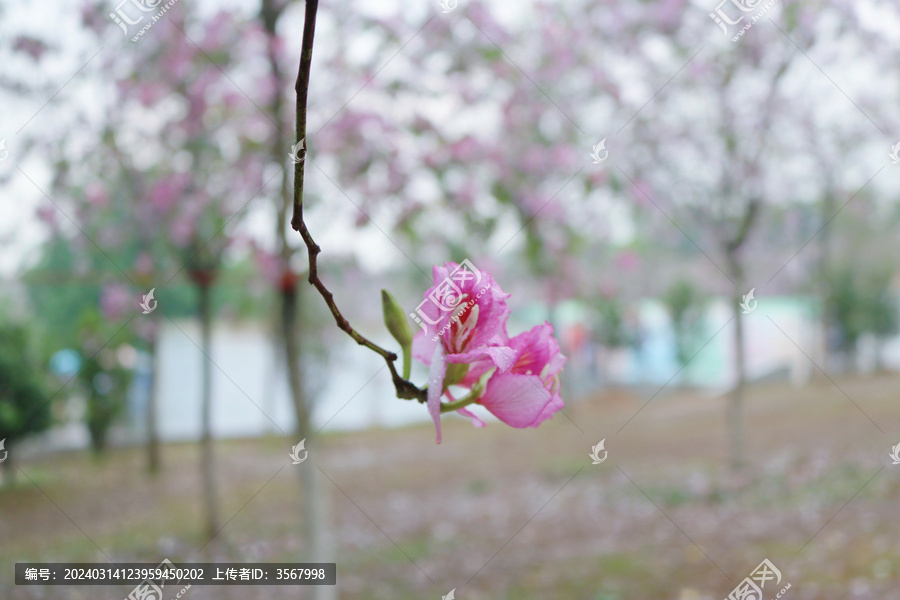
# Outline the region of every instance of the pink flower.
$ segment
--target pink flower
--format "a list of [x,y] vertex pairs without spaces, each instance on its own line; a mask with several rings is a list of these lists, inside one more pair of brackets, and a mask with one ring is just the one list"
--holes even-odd
[[135,270],[139,275],[146,276],[152,273],[155,268],[155,263],[152,256],[146,252],[142,252],[136,257],[134,265]]
[[437,430],[437,443],[441,441],[440,410],[448,364],[470,365],[468,371],[461,380],[449,383],[472,386],[481,375],[495,367],[504,371],[513,365],[514,351],[502,345],[506,338],[505,325],[510,312],[506,302],[507,296],[488,274],[476,268],[465,260],[462,265],[450,262],[433,268],[433,285],[425,294],[425,300],[417,307],[418,321],[423,330],[417,333],[413,340],[413,356],[430,366],[427,405]]
[[171,210],[183,195],[188,184],[189,177],[189,173],[181,173],[163,178],[154,183],[149,193],[149,200],[152,207],[160,214],[166,214]]
[[85,193],[85,198],[90,205],[95,208],[102,208],[108,205],[109,195],[106,189],[101,185],[91,181],[86,188]]
[[101,291],[100,302],[101,311],[104,317],[111,321],[115,321],[121,318],[134,304],[133,293],[126,286],[116,283],[104,285]]
[[41,57],[48,48],[48,46],[41,40],[27,36],[19,36],[14,41],[13,49],[16,51],[21,51],[29,55],[35,60],[40,60]]
[[[455,401],[448,388],[452,384],[480,393],[483,376],[489,376],[483,392],[475,401],[484,406],[502,421],[514,427],[536,426],[551,416],[564,405],[558,393],[559,384],[558,375],[565,361],[550,325],[546,323],[509,340],[506,324],[510,311],[506,303],[508,297],[490,275],[465,260],[462,264],[448,263],[433,268],[433,285],[425,294],[425,299],[412,314],[422,329],[413,338],[413,356],[430,367],[429,374],[427,404],[436,428],[437,442],[441,441],[440,417],[443,396]],[[483,422],[466,408],[457,408],[460,413],[473,419],[476,426],[484,426]]]
[[[559,344],[553,336],[553,326],[546,322],[509,340],[508,346],[516,352],[515,362],[508,371],[495,374],[489,379],[484,394],[476,401],[500,420],[510,426],[519,428],[536,427],[565,406],[559,394],[559,374],[566,360],[560,351]],[[485,426],[482,420],[465,408],[458,411],[471,418],[477,427]]]

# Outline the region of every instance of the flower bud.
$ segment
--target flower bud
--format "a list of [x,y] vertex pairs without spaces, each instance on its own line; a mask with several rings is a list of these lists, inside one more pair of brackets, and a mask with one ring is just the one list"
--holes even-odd
[[387,290],[382,290],[382,297],[384,321],[389,331],[396,341],[404,348],[408,347],[412,344],[413,335],[405,313],[396,300]]

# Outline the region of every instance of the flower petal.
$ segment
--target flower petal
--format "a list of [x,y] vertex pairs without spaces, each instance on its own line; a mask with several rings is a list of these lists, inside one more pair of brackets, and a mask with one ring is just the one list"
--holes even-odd
[[554,376],[561,370],[566,359],[560,352],[559,344],[553,336],[554,329],[552,325],[546,322],[510,339],[508,345],[516,351],[517,355],[513,372],[527,374],[541,374],[547,366],[549,366],[543,378]]
[[510,373],[500,373],[494,375],[488,383],[485,393],[479,402],[504,423],[517,428],[536,427],[542,422],[564,407],[564,403],[558,394],[553,394],[545,388],[543,383],[537,375],[526,375]]
[[427,365],[431,365],[431,358],[434,353],[436,347],[441,345],[440,340],[435,338],[433,333],[420,330],[414,334],[412,346],[413,357],[418,360]]
[[[446,358],[448,362],[469,364],[488,359],[495,366],[499,368],[501,372],[509,370],[513,365],[515,361],[516,353],[513,349],[505,346],[497,346],[495,347],[484,347],[473,349],[472,351],[456,354],[449,354]],[[481,369],[482,373],[489,369]]]
[[436,443],[440,445],[441,441],[440,407],[443,388],[443,383],[446,371],[446,363],[444,359],[443,346],[437,345],[431,358],[429,373],[427,401],[428,410],[434,422],[436,429]]

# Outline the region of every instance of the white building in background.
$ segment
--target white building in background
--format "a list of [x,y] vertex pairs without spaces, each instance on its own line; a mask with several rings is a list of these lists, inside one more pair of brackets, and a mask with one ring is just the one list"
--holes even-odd
[[[707,313],[705,346],[676,378],[680,366],[675,359],[674,340],[666,312],[660,303],[649,299],[634,306],[642,331],[640,348],[611,351],[594,351],[570,358],[564,398],[568,403],[592,394],[605,385],[635,386],[692,385],[719,394],[734,384],[733,340],[735,333],[732,308],[725,299],[712,302]],[[269,329],[258,323],[229,324],[221,322],[214,326],[212,338],[212,425],[215,438],[253,437],[269,434],[294,435],[294,419],[285,372]],[[380,357],[341,337],[321,387],[314,394],[313,425],[326,431],[355,430],[373,427],[394,427],[431,421],[423,404],[396,398],[390,376]],[[823,365],[821,327],[808,302],[797,297],[759,298],[757,308],[743,316],[749,380],[780,379],[800,386]],[[202,363],[199,323],[192,319],[163,325],[158,344],[157,414],[159,435],[163,441],[199,440]],[[127,418],[110,432],[111,444],[126,445],[141,443],[146,435],[147,364],[138,368],[130,395]],[[57,450],[88,447],[89,437],[81,418],[84,403],[75,397],[66,408],[66,423],[28,442],[37,451]],[[885,367],[900,370],[900,337],[895,337],[881,350]],[[867,372],[875,364],[872,339],[860,341],[860,371]],[[581,319],[581,310],[570,310],[557,325],[562,331]],[[423,383],[428,375],[423,365],[414,365],[412,380]],[[521,312],[515,324],[540,322],[542,317]],[[558,338],[566,340],[566,332],[557,330]],[[494,419],[484,411],[479,412],[487,419]]]
[[[221,323],[214,326],[212,337],[212,425],[214,437],[248,437],[266,434],[294,434],[295,420],[285,370],[269,331],[257,324],[232,325]],[[395,398],[389,373],[380,357],[358,346],[348,338],[334,353],[339,359],[326,383],[314,396],[313,425],[326,431],[359,429],[376,426],[394,427],[416,422],[430,420],[422,404]],[[166,441],[197,439],[200,430],[201,367],[205,359],[199,348],[200,335],[199,323],[188,320],[162,327],[158,348],[157,406],[160,437]],[[130,413],[135,430],[142,431],[143,400],[139,384],[133,397]]]
[[[220,323],[214,327],[212,357],[213,431],[215,438],[249,437],[273,433],[294,433],[294,418],[285,374],[269,332],[260,324],[231,325]],[[392,382],[382,358],[341,337],[340,347],[334,351],[327,383],[314,394],[316,403],[313,413],[314,426],[329,431],[399,426],[431,421],[423,404],[395,398]],[[757,307],[743,318],[749,380],[777,378],[802,386],[818,369],[813,361],[823,368],[821,326],[808,301],[795,297],[759,297]],[[158,416],[161,438],[167,441],[198,439],[200,432],[200,382],[203,357],[199,348],[199,323],[187,320],[163,327],[159,344]],[[615,384],[628,385],[664,385],[681,368],[675,360],[674,341],[666,313],[658,302],[649,300],[641,303],[637,313],[645,333],[641,351],[628,350],[610,361]],[[712,302],[707,314],[707,343],[673,385],[684,383],[720,392],[729,389],[735,381],[733,345],[735,330],[731,307],[725,299]],[[140,385],[136,385],[131,408],[131,435],[139,439],[144,429]],[[884,349],[885,367],[900,369],[900,338],[894,338]],[[871,340],[861,340],[861,371],[869,370],[874,363]],[[414,368],[413,380],[423,382],[427,375],[423,365]],[[571,401],[585,387],[577,386],[565,400]]]

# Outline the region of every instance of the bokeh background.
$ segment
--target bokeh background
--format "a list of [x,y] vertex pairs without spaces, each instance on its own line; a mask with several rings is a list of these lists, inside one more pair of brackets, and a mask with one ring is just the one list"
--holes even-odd
[[[165,2],[0,2],[0,373],[0,598],[22,599],[124,599],[131,587],[15,586],[14,562],[337,562],[336,587],[191,587],[184,598],[437,599],[454,592],[460,600],[553,598],[718,600],[725,597],[767,557],[782,573],[762,596],[799,599],[881,599],[900,595],[900,456],[900,336],[898,47],[899,7],[890,1],[716,0],[323,2],[318,11],[305,154],[307,224],[320,246],[319,274],[352,326],[386,348],[398,350],[382,322],[380,289],[388,289],[410,313],[422,300],[435,264],[468,259],[511,293],[510,335],[550,321],[569,360],[561,379],[566,408],[537,429],[517,430],[491,419],[484,430],[455,415],[445,416],[441,446],[423,404],[396,398],[385,363],[338,330],[321,297],[307,283],[306,247],[286,221],[293,187],[294,93],[305,7],[300,0],[178,0],[154,23]],[[288,456],[301,439],[310,455],[298,466]],[[588,455],[602,440],[607,459],[596,465]],[[412,380],[424,385],[428,371],[416,364]]]

